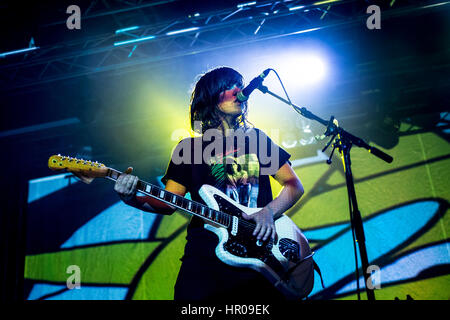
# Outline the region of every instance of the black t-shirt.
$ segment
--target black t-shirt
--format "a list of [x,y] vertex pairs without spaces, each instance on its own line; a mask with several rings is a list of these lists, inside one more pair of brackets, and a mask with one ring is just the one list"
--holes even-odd
[[[272,193],[270,184],[269,175],[275,175],[279,168],[287,162],[289,163],[290,154],[276,144],[261,130],[253,128],[245,132],[241,129],[236,130],[233,135],[225,137],[216,130],[210,131],[200,137],[183,139],[175,148],[166,172],[161,181],[165,184],[170,179],[185,186],[190,195],[192,200],[205,204],[198,192],[202,185],[207,184],[215,187],[240,204],[249,207],[263,207],[272,201]],[[212,256],[218,238],[210,232],[203,228],[203,219],[193,216],[189,225],[187,237],[188,242],[185,249],[185,257],[191,255]]]

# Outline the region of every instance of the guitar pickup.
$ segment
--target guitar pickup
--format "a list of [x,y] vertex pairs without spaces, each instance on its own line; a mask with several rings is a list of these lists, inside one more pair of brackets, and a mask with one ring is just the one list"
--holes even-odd
[[238,217],[234,216],[233,215],[232,227],[231,234],[234,236],[236,236],[238,231],[238,225],[239,221]]

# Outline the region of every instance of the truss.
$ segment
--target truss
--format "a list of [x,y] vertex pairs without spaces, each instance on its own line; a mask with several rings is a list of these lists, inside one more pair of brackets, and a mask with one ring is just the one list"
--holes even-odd
[[[58,41],[61,37],[54,36],[54,43],[42,46],[35,44],[40,48],[16,57],[0,59],[0,84],[3,92],[13,92],[19,89],[83,76],[112,71],[117,72],[129,72],[144,64],[148,66],[179,57],[271,39],[329,28],[337,28],[357,23],[364,25],[368,16],[366,12],[369,2],[352,0],[316,1],[261,1],[249,2],[227,8],[205,12],[193,10],[191,14],[165,18],[164,21],[158,21],[158,12],[182,2],[174,0],[168,0],[148,3],[136,2],[114,1],[115,7],[108,1],[93,1],[82,15],[82,29],[97,30],[111,29],[107,32],[91,32],[79,39]],[[440,2],[431,6],[429,1],[404,1],[400,2],[388,1],[386,6],[382,8],[383,20],[438,7],[448,7],[448,2]],[[49,33],[65,24],[64,20],[40,26],[40,33]],[[74,34],[77,30],[67,30],[64,37]],[[100,4],[104,4],[100,10],[94,10]],[[100,22],[102,27],[97,27]]]

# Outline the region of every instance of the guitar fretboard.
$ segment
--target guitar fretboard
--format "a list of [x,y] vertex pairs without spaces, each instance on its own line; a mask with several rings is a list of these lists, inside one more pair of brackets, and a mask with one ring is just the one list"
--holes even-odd
[[[231,225],[232,218],[229,214],[212,209],[198,202],[188,199],[176,194],[169,192],[166,190],[141,180],[139,180],[137,184],[137,190],[144,194],[177,208],[208,221],[213,222],[227,228]],[[106,178],[115,181],[123,173],[109,167]]]

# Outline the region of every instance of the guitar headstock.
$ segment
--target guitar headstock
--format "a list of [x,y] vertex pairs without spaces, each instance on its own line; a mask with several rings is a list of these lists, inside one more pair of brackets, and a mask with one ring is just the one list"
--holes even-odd
[[79,159],[66,156],[54,155],[49,158],[48,163],[48,167],[53,170],[58,171],[68,171],[83,179],[83,178],[87,180],[98,177],[104,177],[107,175],[108,169],[104,164],[87,160]]

